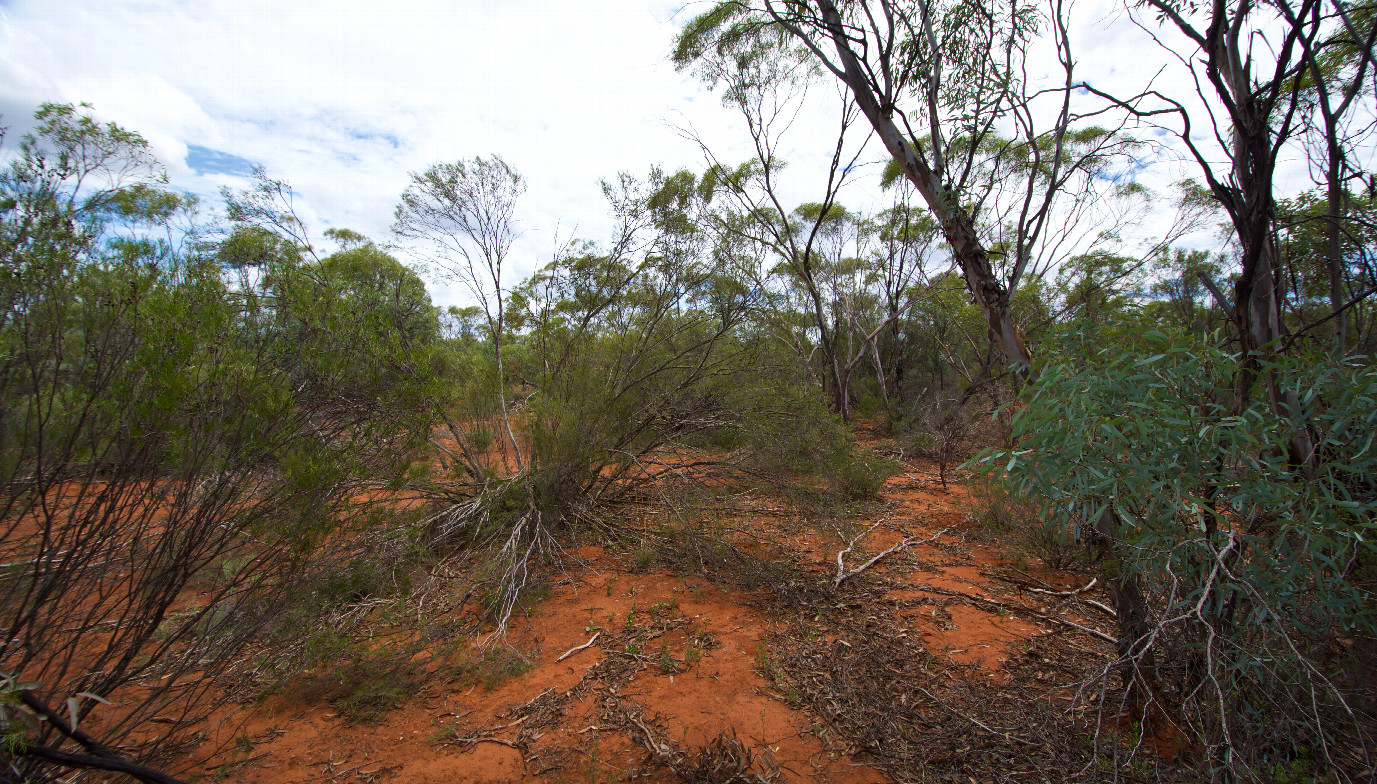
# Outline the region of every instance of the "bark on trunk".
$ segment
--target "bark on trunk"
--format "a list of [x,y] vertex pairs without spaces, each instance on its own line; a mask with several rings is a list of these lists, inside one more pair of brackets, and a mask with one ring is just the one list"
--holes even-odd
[[1342,357],[1346,352],[1349,314],[1339,312],[1344,306],[1344,293],[1345,271],[1342,255],[1341,232],[1341,223],[1343,216],[1343,197],[1339,176],[1339,161],[1340,151],[1331,131],[1329,147],[1330,161],[1327,192],[1328,220],[1326,228],[1328,261],[1330,280],[1330,300],[1332,312],[1339,314],[1333,318],[1332,354],[1336,357]]
[[846,35],[840,14],[831,0],[818,0],[825,26],[833,40],[844,72],[843,78],[860,108],[889,152],[924,199],[939,224],[956,260],[961,268],[968,290],[987,321],[990,337],[1009,361],[1026,378],[1031,371],[1031,355],[1026,346],[1022,329],[1013,321],[1008,292],[993,272],[986,250],[980,242],[971,219],[960,206],[959,201],[945,188],[940,178],[910,144],[892,118],[892,108],[883,108],[865,77]]
[[1152,629],[1147,602],[1136,574],[1126,571],[1119,560],[1120,542],[1118,527],[1112,507],[1106,508],[1095,525],[1099,540],[1100,558],[1111,566],[1106,571],[1107,581],[1117,618],[1117,647],[1120,669],[1130,710],[1138,720],[1147,720],[1147,707],[1156,700],[1155,652],[1153,648],[1145,643]]

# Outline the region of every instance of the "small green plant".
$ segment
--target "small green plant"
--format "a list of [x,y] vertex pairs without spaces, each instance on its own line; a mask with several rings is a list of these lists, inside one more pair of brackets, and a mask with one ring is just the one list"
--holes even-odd
[[692,640],[685,650],[684,659],[685,668],[697,670],[701,660],[702,651]]
[[371,723],[402,703],[410,692],[415,669],[409,660],[389,650],[372,650],[362,645],[340,640],[327,646],[329,654],[318,659],[318,672],[297,682],[297,692],[305,702],[328,701],[349,724]]
[[646,569],[655,562],[659,554],[658,550],[652,546],[648,545],[638,548],[633,554],[633,561],[637,569],[642,570]]
[[493,431],[485,424],[480,423],[471,428],[468,433],[468,437],[469,445],[475,453],[481,454],[487,451],[492,445],[495,439]]
[[446,722],[442,720],[435,720],[433,723],[435,728],[427,736],[427,742],[434,744],[443,743],[452,739],[458,734],[458,724],[457,720]]
[[757,643],[754,648],[753,656],[754,668],[758,673],[770,680],[774,680],[775,674],[775,668],[769,656],[768,650],[763,643]]
[[700,628],[691,636],[690,641],[693,646],[705,650],[710,649],[717,644],[716,639],[709,630],[709,621],[705,618],[701,624]]
[[598,735],[595,731],[592,736],[587,754],[587,764],[583,771],[583,779],[590,784],[612,784],[621,780],[621,773],[617,770],[604,767],[604,763],[600,754]]
[[360,682],[350,691],[333,700],[332,704],[351,724],[374,723],[386,713],[401,704],[406,698],[410,690],[407,680],[402,672],[395,670],[388,671],[384,670]]
[[453,669],[454,674],[462,681],[479,685],[485,690],[492,690],[532,669],[533,665],[516,649],[504,646],[494,646],[483,651],[476,657],[471,656],[463,659]]

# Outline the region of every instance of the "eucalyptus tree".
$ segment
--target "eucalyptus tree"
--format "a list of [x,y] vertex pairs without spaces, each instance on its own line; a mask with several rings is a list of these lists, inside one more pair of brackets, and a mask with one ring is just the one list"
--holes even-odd
[[[1239,258],[1231,297],[1221,302],[1234,324],[1245,355],[1235,387],[1235,408],[1244,409],[1259,376],[1274,414],[1294,417],[1297,401],[1284,399],[1274,374],[1261,369],[1284,345],[1285,278],[1276,242],[1279,164],[1294,150],[1307,125],[1319,124],[1324,150],[1310,167],[1326,187],[1331,309],[1336,319],[1347,306],[1342,297],[1342,181],[1364,169],[1353,158],[1356,144],[1369,137],[1373,113],[1359,97],[1373,80],[1372,45],[1377,38],[1377,16],[1342,3],[1319,0],[1179,4],[1170,0],[1147,0],[1140,8],[1156,16],[1157,24],[1134,18],[1166,52],[1191,74],[1191,88],[1176,91],[1151,85],[1134,96],[1111,95],[1090,84],[1083,85],[1142,120],[1171,133],[1194,164],[1211,195],[1227,217]],[[1313,449],[1298,421],[1292,458],[1302,462],[1313,461]],[[1359,127],[1353,136],[1344,136],[1344,128],[1355,121]],[[1345,330],[1338,324],[1333,340],[1339,341]]]
[[[1373,762],[1371,694],[1352,687],[1351,673],[1368,665],[1331,647],[1335,639],[1363,639],[1374,633],[1367,586],[1374,483],[1369,443],[1373,378],[1368,362],[1344,357],[1343,327],[1330,334],[1332,359],[1306,349],[1307,338],[1328,321],[1347,317],[1371,290],[1365,285],[1340,298],[1338,284],[1367,258],[1359,210],[1340,216],[1332,198],[1336,182],[1359,182],[1370,150],[1373,20],[1362,8],[1323,0],[1192,3],[1150,0],[1129,10],[1184,77],[1147,85],[1137,95],[1113,95],[1089,83],[1085,87],[1176,143],[1227,221],[1226,253],[1163,258],[1174,279],[1157,283],[1172,300],[1145,309],[1150,317],[1175,308],[1197,330],[1225,318],[1232,329],[1186,335],[1174,323],[1152,332],[1129,320],[1118,333],[1076,334],[1042,377],[1016,427],[1026,452],[1002,455],[998,464],[1022,490],[1043,499],[1049,525],[1075,527],[1097,545],[1119,615],[1120,671],[1126,706],[1147,721],[1182,732],[1203,750],[1202,771],[1213,780],[1274,780],[1285,765],[1340,780],[1367,780]],[[1316,198],[1284,200],[1284,175],[1298,164],[1323,186]],[[1299,264],[1328,272],[1326,317],[1305,315],[1320,300]],[[1307,223],[1324,229],[1323,241],[1304,237]],[[1197,308],[1202,289],[1210,292],[1216,308]],[[1305,143],[1318,144],[1321,154],[1304,157]],[[1233,278],[1228,292],[1216,279],[1221,272]],[[1341,193],[1345,209],[1362,201]],[[1343,52],[1342,66],[1326,58]]]
[[[715,253],[754,287],[770,295],[759,299],[768,323],[789,344],[825,390],[833,409],[845,419],[850,417],[853,378],[860,363],[873,358],[880,373],[879,384],[884,392],[883,363],[874,349],[880,333],[923,295],[921,287],[912,286],[920,267],[910,263],[878,263],[872,247],[878,233],[873,221],[845,209],[837,199],[859,171],[869,135],[854,132],[859,114],[853,101],[838,93],[836,132],[824,174],[818,177],[814,201],[786,207],[783,157],[778,153],[817,80],[816,67],[805,58],[790,55],[769,42],[757,40],[698,59],[699,74],[711,84],[723,86],[723,103],[736,110],[745,122],[755,155],[739,165],[724,164],[702,140],[694,136],[709,164],[696,184],[699,221],[716,244]],[[872,300],[870,289],[880,280],[888,281],[893,307],[876,319],[861,316],[860,300]],[[901,247],[890,242],[889,251]]]
[[[1039,237],[1055,228],[1058,197],[1069,180],[1082,174],[1087,163],[1111,153],[1121,141],[1116,133],[1104,133],[1078,153],[1068,147],[1073,131],[1085,118],[1072,109],[1073,61],[1063,5],[1053,1],[1044,14],[1052,52],[1061,74],[1055,83],[1041,88],[1024,77],[1035,49],[1043,44],[1043,16],[1032,3],[936,2],[929,0],[886,0],[838,4],[828,0],[719,1],[689,23],[681,35],[673,58],[679,67],[716,60],[732,61],[740,52],[771,45],[783,57],[800,57],[836,77],[931,212],[1004,359],[1026,373],[1031,369],[1031,353],[1010,309],[1012,293],[1041,263],[1034,257]],[[1003,270],[998,269],[988,240],[981,236],[982,209],[992,194],[1010,206],[1010,236],[1000,249]],[[999,171],[1007,158],[1024,161],[1021,179],[1013,181]]]
[[[1286,327],[1301,340],[1315,341],[1317,328],[1327,322],[1335,326],[1330,336],[1330,350],[1370,356],[1374,348],[1374,308],[1370,296],[1377,288],[1377,201],[1374,190],[1364,193],[1345,187],[1339,197],[1337,213],[1327,186],[1279,200],[1277,217],[1279,246],[1286,275],[1288,299]],[[1336,226],[1339,242],[1335,253]],[[1340,262],[1336,271],[1334,259]]]
[[498,408],[519,471],[524,467],[523,453],[510,423],[502,349],[508,325],[503,272],[512,244],[520,234],[515,221],[515,206],[526,187],[524,178],[498,156],[449,163],[437,163],[421,173],[414,173],[395,211],[394,233],[403,239],[420,241],[429,247],[441,278],[462,284],[482,308],[495,359]]
[[1283,14],[1289,24],[1303,23],[1320,33],[1299,38],[1304,69],[1297,79],[1304,85],[1298,94],[1302,108],[1300,120],[1306,133],[1312,164],[1312,177],[1324,188],[1325,208],[1323,219],[1330,313],[1328,317],[1333,326],[1331,350],[1340,356],[1349,349],[1350,309],[1364,289],[1348,286],[1350,264],[1345,260],[1355,238],[1371,232],[1372,222],[1362,217],[1364,194],[1347,183],[1357,182],[1367,185],[1366,201],[1370,204],[1374,181],[1368,161],[1360,160],[1365,147],[1369,153],[1377,130],[1377,114],[1363,105],[1373,66],[1373,50],[1377,43],[1377,11],[1371,3],[1335,3],[1327,7],[1317,3],[1309,9],[1309,20],[1299,19],[1298,10]]
[[873,256],[874,283],[879,287],[889,328],[889,363],[882,363],[879,340],[872,344],[882,390],[888,400],[891,391],[902,392],[904,387],[906,364],[903,316],[908,292],[914,285],[930,285],[936,271],[931,268],[935,255],[938,230],[930,215],[913,207],[905,196],[906,188],[900,188],[894,204],[875,217],[876,240]]

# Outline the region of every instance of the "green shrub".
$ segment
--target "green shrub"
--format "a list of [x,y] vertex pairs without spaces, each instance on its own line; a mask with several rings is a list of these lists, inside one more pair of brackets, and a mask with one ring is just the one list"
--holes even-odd
[[[7,553],[0,608],[9,626],[0,638],[0,660],[36,701],[89,713],[99,703],[83,694],[120,695],[119,717],[83,724],[107,748],[134,748],[141,759],[156,759],[180,743],[235,690],[209,686],[243,671],[243,651],[300,646],[302,629],[286,630],[317,597],[325,553],[371,522],[358,489],[395,487],[404,481],[446,395],[446,354],[437,344],[436,317],[418,276],[372,246],[312,262],[290,233],[303,227],[290,212],[290,190],[259,175],[253,194],[228,197],[231,225],[206,226],[194,198],[165,189],[163,175],[140,135],[96,120],[88,108],[45,104],[0,175],[0,439],[0,552]],[[67,741],[51,726],[28,735],[32,750],[5,762],[6,774],[39,781],[66,775],[37,749],[58,750]],[[361,572],[331,588],[344,599],[365,591],[379,577]]]
[[835,471],[835,482],[841,493],[850,500],[863,500],[877,498],[888,478],[898,473],[900,468],[892,461],[864,451],[850,456],[842,461]]
[[531,670],[534,665],[516,649],[507,646],[495,645],[475,654],[471,652],[464,654],[457,663],[449,668],[451,675],[464,683],[478,685],[490,691]]
[[[1363,361],[1298,358],[1260,367],[1259,388],[1275,382],[1279,400],[1293,394],[1297,404],[1290,417],[1275,416],[1261,390],[1242,411],[1232,410],[1240,360],[1214,340],[1162,332],[1110,334],[1102,331],[1066,335],[1025,395],[1026,407],[1014,418],[1016,449],[984,452],[975,464],[988,473],[1005,474],[1015,492],[1035,500],[1045,520],[1097,545],[1100,570],[1119,599],[1121,670],[1135,692],[1163,707],[1222,775],[1259,781],[1322,748],[1330,765],[1358,765],[1350,750],[1371,749],[1373,717],[1352,707],[1371,704],[1368,696],[1346,685],[1344,649],[1377,633],[1377,618],[1359,564],[1372,562],[1377,504],[1377,369]],[[1312,461],[1292,462],[1290,447],[1296,426],[1303,426],[1317,448]]]
[[1085,544],[1079,541],[1073,528],[1062,515],[1043,513],[1035,500],[1020,495],[1013,490],[1005,477],[976,475],[970,483],[971,492],[975,505],[975,516],[989,532],[1021,553],[1039,558],[1052,569],[1065,569],[1085,560],[1087,552]]

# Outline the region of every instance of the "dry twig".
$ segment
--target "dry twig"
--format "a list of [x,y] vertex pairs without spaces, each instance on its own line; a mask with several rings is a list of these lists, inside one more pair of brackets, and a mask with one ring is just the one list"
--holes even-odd
[[877,522],[870,530],[853,540],[845,549],[837,554],[838,573],[833,582],[834,591],[845,581],[863,572],[884,558],[911,546],[931,543],[950,530],[950,527],[943,529],[936,534],[924,540],[916,540],[910,537],[878,554],[857,568],[848,572],[844,569],[843,556],[851,551],[858,540],[882,524]]
[[591,647],[601,635],[601,631],[594,634],[586,643],[572,648],[564,653],[555,660],[558,664],[573,654]]

